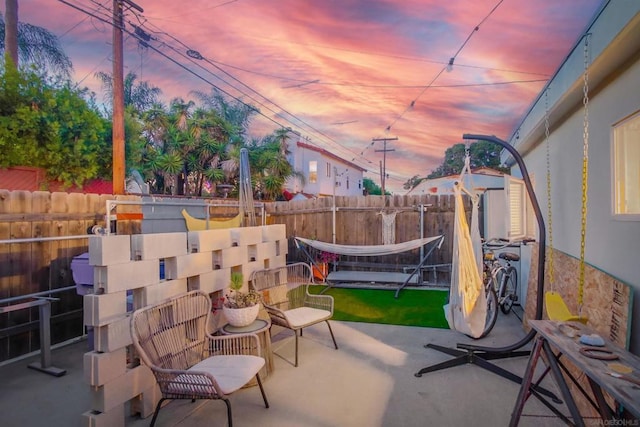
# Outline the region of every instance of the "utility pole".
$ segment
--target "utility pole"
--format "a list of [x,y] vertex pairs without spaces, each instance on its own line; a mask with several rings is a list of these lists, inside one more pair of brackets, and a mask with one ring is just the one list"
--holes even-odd
[[124,66],[123,53],[123,3],[124,3],[142,13],[143,9],[130,0],[113,0],[113,58],[112,93],[113,99],[112,105],[113,109],[112,126],[112,150],[113,154],[112,161],[112,170],[113,192],[116,195],[125,193],[125,142],[124,119],[124,74],[123,70]]
[[398,136],[393,138],[375,138],[371,140],[374,142],[383,142],[383,150],[375,150],[375,152],[383,152],[383,158],[381,174],[381,187],[383,197],[386,193],[385,187],[386,175],[386,152],[396,151],[393,149],[387,149],[387,141],[394,141],[398,140]]

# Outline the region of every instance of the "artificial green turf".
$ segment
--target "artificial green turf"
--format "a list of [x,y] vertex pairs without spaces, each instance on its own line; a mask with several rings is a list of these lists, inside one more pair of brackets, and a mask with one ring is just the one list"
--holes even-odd
[[[436,290],[428,290],[406,289],[401,290],[397,299],[395,297],[395,290],[375,289],[339,288],[331,287],[324,294],[334,296],[334,314],[333,319],[337,320],[425,327],[448,328],[447,322],[444,316],[443,306],[446,302],[448,295],[448,291]],[[326,287],[321,285],[314,285],[310,287],[310,293],[319,293]]]

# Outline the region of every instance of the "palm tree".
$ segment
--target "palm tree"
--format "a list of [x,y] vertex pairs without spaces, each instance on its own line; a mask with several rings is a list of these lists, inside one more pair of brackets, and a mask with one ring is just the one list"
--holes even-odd
[[280,146],[280,152],[282,156],[287,157],[290,153],[288,146],[288,140],[290,136],[291,129],[282,127],[276,130],[273,135],[275,140],[279,142]]
[[[139,76],[132,72],[128,72],[123,82],[124,88],[124,100],[125,106],[133,106],[140,114],[150,108],[159,103],[159,98],[162,93],[161,89],[145,81],[136,82]],[[100,71],[94,74],[101,81],[105,99],[109,101],[112,100],[113,90],[113,79],[110,73]]]
[[5,0],[5,18],[0,20],[0,51],[6,52],[13,65],[18,68],[20,60],[29,63],[35,64],[38,68],[45,69],[49,67],[55,72],[66,78],[70,78],[72,63],[62,49],[56,36],[44,28],[18,22],[18,0]]
[[222,162],[225,158],[230,134],[233,132],[233,126],[219,116],[218,112],[214,110],[204,109],[197,109],[193,116],[190,133],[198,140],[197,147],[195,151],[193,170],[195,174],[196,192],[198,196],[202,196],[202,190],[205,179],[213,183],[221,183],[224,179],[224,172],[222,169]]
[[252,106],[239,101],[233,102],[228,101],[216,88],[213,88],[210,95],[196,90],[192,92],[202,103],[205,108],[216,110],[223,119],[231,124],[236,128],[234,133],[238,136],[243,137],[246,133],[251,118],[258,110]]
[[268,199],[277,199],[282,193],[285,184],[290,177],[301,177],[302,174],[293,170],[292,166],[288,159],[289,152],[283,139],[283,134],[282,130],[278,130],[259,141],[255,141],[250,148],[250,154],[252,177],[256,193],[260,194]]

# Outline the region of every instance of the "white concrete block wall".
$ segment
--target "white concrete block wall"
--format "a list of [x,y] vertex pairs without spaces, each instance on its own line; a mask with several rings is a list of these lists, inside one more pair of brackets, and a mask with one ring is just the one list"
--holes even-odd
[[82,414],[81,426],[86,427],[125,427],[125,414],[124,403],[119,405],[106,412],[88,411]]
[[[231,271],[240,271],[245,275],[245,283],[255,269],[286,266],[287,243],[284,225],[182,233],[168,233],[128,236],[90,236],[90,264],[94,266],[94,287],[100,294],[85,295],[85,324],[94,326],[94,351],[85,354],[85,380],[91,387],[92,407],[82,415],[82,426],[124,426],[124,403],[130,402],[131,412],[146,417],[152,414],[161,396],[151,371],[142,365],[129,369],[131,360],[127,360],[127,347],[132,345],[130,330],[130,316],[127,312],[127,291],[132,291],[133,307],[138,308],[158,302],[191,289],[201,289],[209,293],[228,288]],[[164,259],[166,280],[160,280],[160,259]],[[249,262],[250,254],[256,261]]]
[[135,261],[124,264],[94,267],[94,290],[98,291],[100,289],[105,293],[110,293],[130,290],[150,285],[156,283],[160,280],[160,273],[159,260],[146,260],[144,261]]
[[270,242],[278,240],[286,240],[286,225],[282,224],[269,225],[271,226],[262,227],[262,242]]
[[124,315],[108,324],[94,328],[94,350],[100,352],[112,352],[132,344],[132,339],[130,331],[130,315]]
[[131,261],[130,235],[120,235],[98,236],[93,235],[89,237],[88,245],[89,249],[89,264],[95,266],[104,266],[127,263]]
[[134,368],[126,370],[125,374],[118,377],[101,386],[91,388],[91,397],[93,409],[100,412],[106,412],[139,395],[156,384],[156,380],[148,366],[140,365]]
[[87,326],[100,326],[110,323],[115,318],[121,317],[127,313],[127,296],[125,291],[108,294],[89,294],[84,296],[83,301],[84,323]]
[[286,255],[279,255],[281,256],[276,256],[265,260],[264,262],[265,268],[272,268],[284,266],[286,265]]
[[226,248],[232,246],[230,229],[221,229],[218,230],[191,231],[187,233],[188,246],[188,250],[190,253],[197,252],[209,252]]
[[120,376],[125,374],[127,365],[126,360],[126,348],[122,348],[111,352],[91,352],[85,353],[83,357],[84,371],[84,378],[86,383],[93,386],[100,386]]
[[[219,252],[220,260],[214,260],[214,265],[220,265],[221,268],[230,268],[236,266],[242,265],[248,261],[247,252],[248,252],[246,247],[236,246],[238,247],[231,247],[223,249]],[[217,250],[214,254],[214,256],[218,254]]]
[[[254,271],[260,270],[264,268],[264,263],[261,261],[256,261],[254,262],[249,262],[242,265],[238,271],[242,273],[244,278],[245,284],[248,284],[248,280],[251,276]],[[249,289],[245,285],[245,290]]]
[[158,385],[154,384],[150,389],[145,390],[139,395],[134,398],[130,401],[130,415],[133,416],[138,414],[140,417],[145,418],[153,415],[157,402],[162,398],[160,389]]
[[187,278],[180,278],[182,279],[169,280],[163,281],[159,283],[147,286],[136,291],[134,297],[136,308],[139,308],[155,304],[188,291],[187,282]]
[[[270,241],[264,242],[253,246],[255,249],[255,260],[260,261],[277,256],[277,248],[276,241]],[[252,247],[250,246],[249,254],[251,255],[251,251]]]
[[131,235],[131,251],[133,260],[141,260],[160,259],[185,255],[188,253],[187,240],[187,235],[182,231],[177,233],[163,233],[145,234]]
[[188,290],[201,290],[207,293],[211,293],[222,290],[227,289],[230,281],[231,268],[225,268],[223,269],[215,270],[192,277],[188,278]]
[[232,245],[239,246],[245,246],[257,244],[262,242],[262,227],[246,227],[242,228],[235,228],[229,229],[231,235]]
[[178,279],[190,277],[211,271],[213,268],[213,261],[211,252],[201,252],[197,253],[191,253],[184,255],[165,259],[165,277],[168,279]]

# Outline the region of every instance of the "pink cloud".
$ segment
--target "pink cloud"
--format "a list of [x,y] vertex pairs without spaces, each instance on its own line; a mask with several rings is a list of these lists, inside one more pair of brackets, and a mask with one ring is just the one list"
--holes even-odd
[[[255,106],[271,119],[255,117],[253,134],[267,134],[275,128],[273,121],[292,127],[319,144],[371,170],[375,181],[380,155],[370,140],[386,135],[399,137],[387,159],[394,189],[401,188],[403,178],[428,174],[440,164],[445,149],[460,141],[464,132],[485,133],[507,137],[545,82],[527,82],[495,86],[491,83],[545,79],[556,70],[599,4],[599,0],[512,0],[503,2],[472,36],[457,56],[452,72],[440,74],[450,57],[455,54],[472,31],[496,5],[498,0],[403,0],[355,0],[312,2],[297,0],[281,0],[277,2],[241,1],[224,4],[201,0],[187,2],[137,0],[146,11],[140,21],[128,12],[127,22],[143,26],[153,37],[152,45],[181,65],[177,65],[151,50],[141,49],[130,36],[125,44],[125,68],[162,89],[167,102],[174,97],[192,99],[191,90],[210,91],[210,83]],[[100,93],[92,73],[111,70],[111,27],[62,3],[43,0],[20,2],[20,20],[44,27],[57,34],[75,66],[75,78]],[[106,17],[111,1],[103,8],[88,2],[76,2]],[[198,51],[206,60],[196,62],[185,56],[187,48]],[[213,63],[250,87],[245,87],[221,71]],[[203,77],[198,78],[183,67]]]

